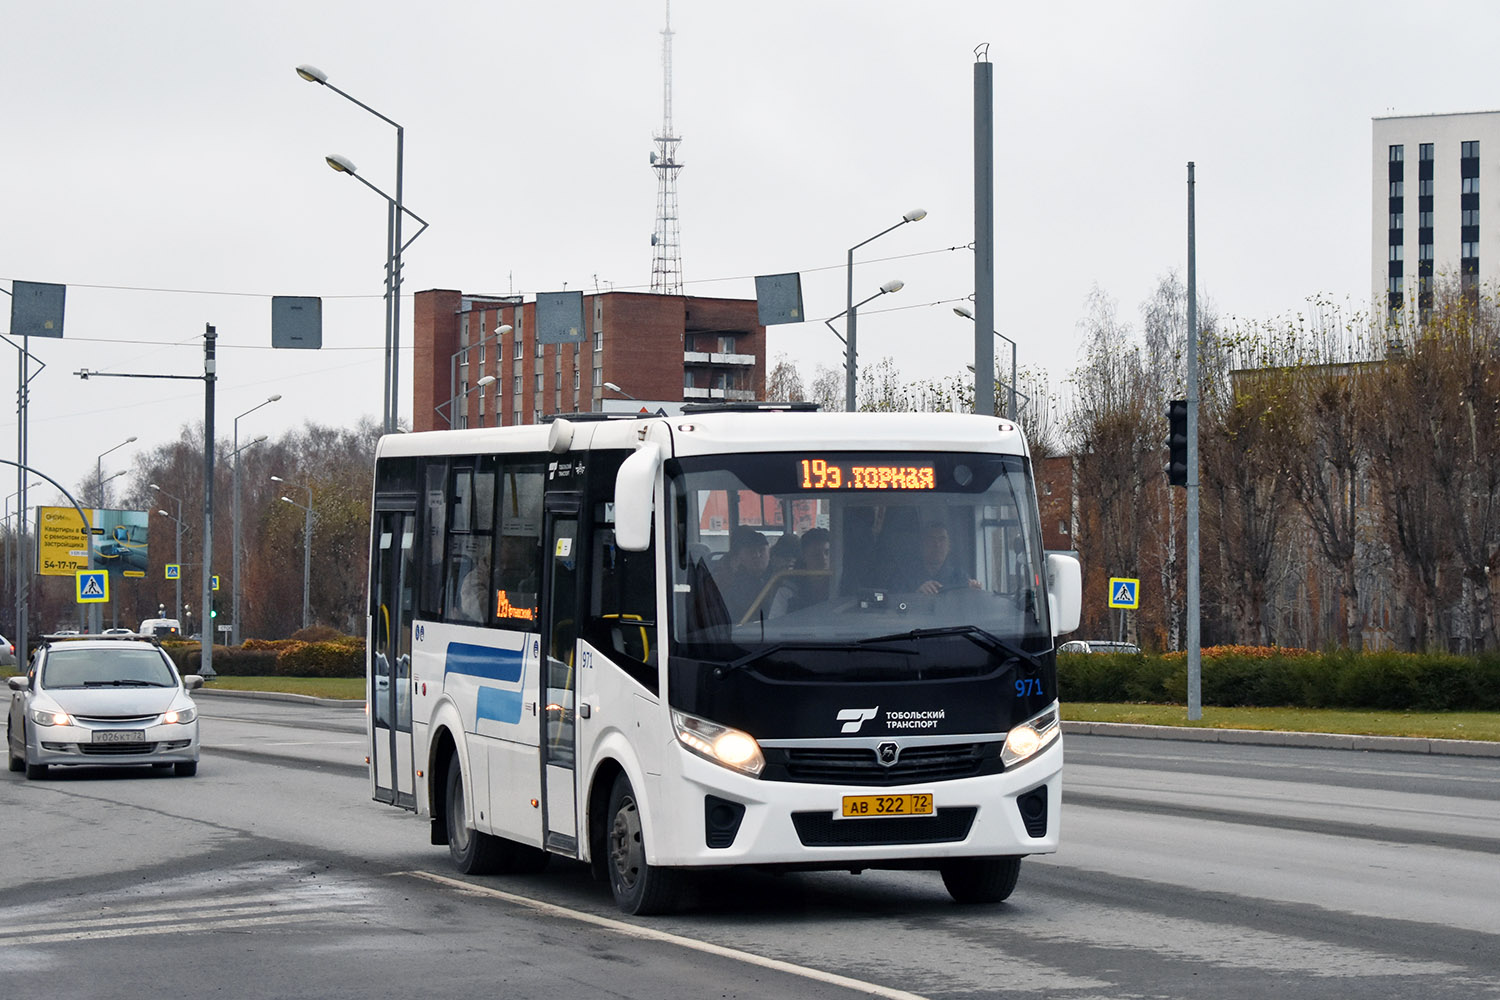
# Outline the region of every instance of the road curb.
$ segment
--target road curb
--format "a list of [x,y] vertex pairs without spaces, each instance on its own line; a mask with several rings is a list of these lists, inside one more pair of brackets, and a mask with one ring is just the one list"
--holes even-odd
[[332,699],[280,692],[265,692],[216,689],[206,686],[190,693],[195,700],[202,697],[285,702],[290,702],[335,708],[364,709],[364,699]]
[[1232,744],[1262,745],[1500,758],[1500,742],[1384,736],[1353,735],[1310,732],[1204,728],[1078,721],[1063,721],[1064,734],[1092,735]]

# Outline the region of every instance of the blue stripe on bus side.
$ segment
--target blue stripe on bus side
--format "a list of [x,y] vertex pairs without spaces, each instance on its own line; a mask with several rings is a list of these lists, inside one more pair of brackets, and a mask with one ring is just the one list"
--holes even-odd
[[476,711],[477,718],[513,724],[520,722],[522,711],[521,692],[481,686],[477,694]]
[[[446,653],[445,671],[508,684],[519,684],[524,674],[524,652],[520,650],[509,650],[464,643],[449,643]],[[481,685],[477,691],[476,718],[514,724],[521,720],[522,696],[519,688],[512,690]]]

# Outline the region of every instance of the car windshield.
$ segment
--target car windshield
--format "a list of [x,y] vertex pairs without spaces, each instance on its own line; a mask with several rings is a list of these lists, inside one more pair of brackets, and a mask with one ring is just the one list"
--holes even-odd
[[169,663],[158,650],[149,646],[123,646],[119,648],[55,648],[49,651],[43,667],[42,685],[50,689],[100,687],[176,687],[177,679]]
[[730,661],[774,645],[838,646],[910,635],[912,643],[951,629],[979,630],[1012,645],[1027,645],[1050,634],[1042,585],[1042,552],[1027,462],[1022,456],[960,453],[822,452],[689,457],[668,463],[672,592],[670,636],[679,654]]

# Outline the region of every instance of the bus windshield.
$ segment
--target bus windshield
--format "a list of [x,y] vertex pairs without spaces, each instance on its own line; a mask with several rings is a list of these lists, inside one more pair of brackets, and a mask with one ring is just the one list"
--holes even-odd
[[1040,537],[1028,463],[1023,456],[979,453],[819,451],[682,458],[667,463],[671,580],[670,637],[676,653],[723,663],[771,646],[803,649],[968,631],[1025,651],[1050,648]]

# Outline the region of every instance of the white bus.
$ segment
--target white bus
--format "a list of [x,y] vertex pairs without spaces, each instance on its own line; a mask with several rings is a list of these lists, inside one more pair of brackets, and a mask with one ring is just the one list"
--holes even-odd
[[385,436],[377,449],[373,511],[367,678],[372,796],[430,818],[431,836],[465,873],[536,871],[554,854],[588,863],[626,913],[665,912],[682,902],[695,869],[753,866],[774,870],[936,869],[953,898],[965,902],[1001,901],[1014,889],[1021,857],[1058,848],[1062,754],[1054,637],[1076,628],[1081,597],[1077,560],[1043,551],[1027,447],[1017,426],[1001,418],[945,414],[840,414],[764,405],[692,408],[668,417],[569,416],[545,425]]

